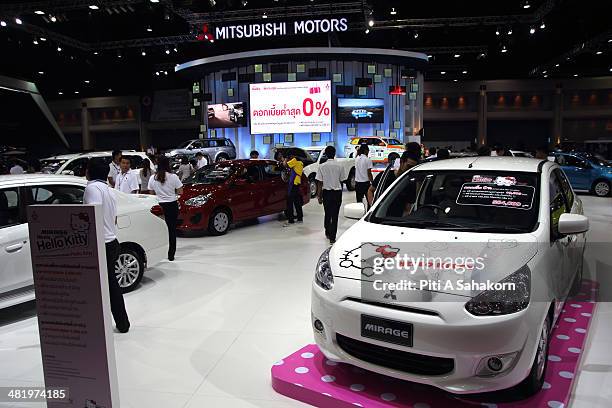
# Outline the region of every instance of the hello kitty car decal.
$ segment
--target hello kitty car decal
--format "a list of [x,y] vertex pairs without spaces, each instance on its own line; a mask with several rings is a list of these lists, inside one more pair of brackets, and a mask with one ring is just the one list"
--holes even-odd
[[[381,245],[368,242],[366,243],[362,243],[360,246],[350,250],[344,251],[340,260],[339,266],[346,269],[355,268],[361,270],[361,274],[367,277],[370,277],[374,275],[372,258],[380,256],[384,258],[391,258],[396,256],[400,248],[394,248],[389,245]],[[363,258],[362,254],[364,250],[378,255],[368,258]]]

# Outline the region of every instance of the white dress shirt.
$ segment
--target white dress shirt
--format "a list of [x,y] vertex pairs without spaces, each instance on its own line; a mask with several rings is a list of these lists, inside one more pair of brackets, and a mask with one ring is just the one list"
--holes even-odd
[[139,188],[138,175],[131,171],[125,173],[121,172],[115,178],[115,189],[125,193],[130,194],[134,191],[138,192]]
[[83,203],[86,204],[98,204],[102,206],[105,244],[117,239],[116,232],[117,203],[115,196],[106,182],[98,180],[94,180],[88,182],[84,192]]
[[348,177],[344,168],[339,162],[334,159],[329,159],[320,166],[316,175],[316,180],[322,181],[322,190],[342,190],[342,184]]
[[112,179],[115,184],[116,182],[117,175],[121,173],[121,169],[119,165],[112,161],[109,164],[109,171],[108,178]]
[[17,164],[10,168],[10,174],[15,175],[21,174],[25,174],[25,171],[22,166],[21,166]]
[[372,170],[373,166],[371,159],[367,155],[361,154],[355,160],[355,182],[369,182],[370,180],[368,174],[368,170]]

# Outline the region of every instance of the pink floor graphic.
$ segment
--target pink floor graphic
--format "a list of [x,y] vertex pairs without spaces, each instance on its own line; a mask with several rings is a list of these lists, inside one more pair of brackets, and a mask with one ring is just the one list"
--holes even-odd
[[555,329],[552,334],[547,372],[544,385],[541,392],[531,398],[516,402],[499,402],[456,398],[435,388],[406,382],[383,376],[353,367],[327,360],[315,344],[308,345],[289,356],[275,363],[272,369],[272,386],[278,392],[293,399],[324,408],[352,408],[356,407],[372,408],[395,407],[426,408],[456,408],[476,406],[494,408],[532,408],[536,407],[559,408],[567,407],[571,392],[573,380],[579,364],[592,316],[594,312],[597,289],[596,283],[584,280],[581,292],[576,298],[567,302]]

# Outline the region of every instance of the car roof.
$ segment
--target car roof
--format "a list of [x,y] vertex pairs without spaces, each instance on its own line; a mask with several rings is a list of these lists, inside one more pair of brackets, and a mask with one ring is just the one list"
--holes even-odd
[[[53,156],[42,159],[43,160],[66,160],[73,159],[79,157],[102,157],[109,156],[113,153],[110,151],[98,151],[94,152],[89,152],[75,153],[60,155]],[[140,152],[133,150],[121,150],[122,154],[141,155],[147,155],[143,152]]]
[[544,160],[531,158],[499,156],[494,157],[488,156],[477,156],[473,157],[454,158],[429,162],[424,163],[418,166],[418,170],[479,170],[498,171],[537,172],[541,169],[541,166],[551,165],[555,164],[547,160]]
[[328,146],[309,146],[305,147],[302,147],[302,149],[307,150],[323,150]]
[[88,182],[84,178],[66,175],[60,175],[48,174],[36,173],[34,174],[8,175],[0,175],[0,184],[6,183],[10,183],[12,184],[16,182],[22,183],[53,182],[59,183],[66,182],[70,182],[84,185]]

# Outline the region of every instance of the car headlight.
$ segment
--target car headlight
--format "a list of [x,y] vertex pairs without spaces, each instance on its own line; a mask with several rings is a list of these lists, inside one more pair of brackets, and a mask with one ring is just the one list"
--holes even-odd
[[212,195],[210,194],[203,194],[205,195],[200,195],[189,199],[185,201],[185,205],[187,206],[198,207],[203,205],[210,199]]
[[476,296],[466,303],[465,308],[470,314],[477,316],[491,316],[504,315],[518,312],[524,309],[529,305],[530,297],[530,285],[531,273],[529,267],[525,265],[509,276],[500,281],[501,284],[515,284],[511,290],[493,290],[483,292]]
[[329,261],[329,254],[331,247],[323,252],[320,257],[317,263],[315,276],[315,280],[318,286],[326,290],[331,290],[333,286],[334,281],[332,272]]

